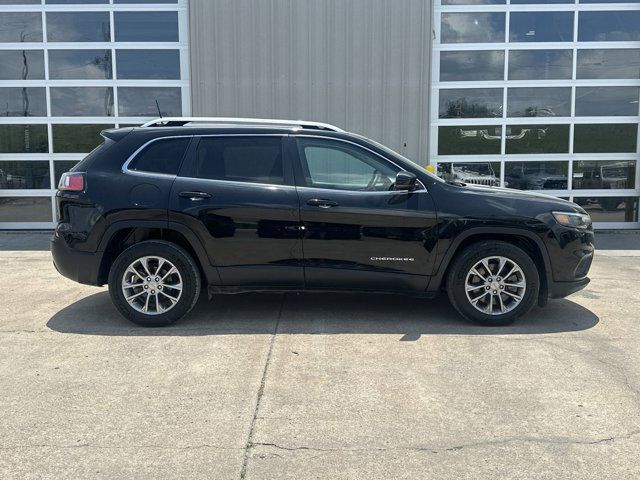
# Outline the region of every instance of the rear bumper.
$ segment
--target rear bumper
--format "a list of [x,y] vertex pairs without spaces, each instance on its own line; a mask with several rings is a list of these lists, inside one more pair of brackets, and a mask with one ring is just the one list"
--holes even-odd
[[101,253],[97,253],[80,252],[73,249],[68,246],[61,237],[54,236],[50,243],[54,266],[60,274],[76,282],[89,285],[100,286],[98,282],[100,266],[102,258]]
[[587,286],[591,279],[585,277],[579,280],[567,282],[552,282],[549,286],[549,298],[555,299],[559,298],[563,298],[576,292],[581,290]]

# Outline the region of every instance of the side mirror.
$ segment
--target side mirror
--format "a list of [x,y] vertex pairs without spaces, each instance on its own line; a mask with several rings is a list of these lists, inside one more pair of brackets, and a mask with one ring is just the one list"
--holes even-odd
[[399,191],[411,191],[415,190],[416,186],[417,178],[415,174],[405,171],[401,171],[397,173],[397,174],[394,186],[394,190]]

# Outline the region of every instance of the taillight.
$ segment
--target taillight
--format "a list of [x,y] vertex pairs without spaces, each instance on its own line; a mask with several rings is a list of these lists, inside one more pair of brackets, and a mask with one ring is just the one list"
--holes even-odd
[[84,173],[67,172],[62,174],[58,187],[59,190],[64,191],[68,191],[79,192],[84,190],[85,186]]

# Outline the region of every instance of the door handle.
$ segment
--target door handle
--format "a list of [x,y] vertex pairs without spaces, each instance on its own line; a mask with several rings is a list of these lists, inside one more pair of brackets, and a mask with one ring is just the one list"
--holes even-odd
[[179,196],[184,198],[188,198],[193,201],[196,201],[211,198],[212,195],[205,192],[195,191],[184,191],[179,193]]
[[329,208],[339,206],[339,203],[335,201],[324,199],[311,199],[307,201],[307,205],[320,207],[321,208]]

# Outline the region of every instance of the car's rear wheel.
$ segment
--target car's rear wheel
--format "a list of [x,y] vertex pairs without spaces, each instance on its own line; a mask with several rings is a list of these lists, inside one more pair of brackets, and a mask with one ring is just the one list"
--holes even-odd
[[496,326],[507,325],[528,312],[534,305],[537,299],[539,290],[539,275],[535,263],[527,253],[518,247],[509,243],[500,241],[474,243],[457,255],[449,271],[447,279],[447,290],[450,301],[462,316],[468,319],[485,325]]
[[139,325],[153,327],[169,325],[186,315],[196,303],[200,290],[200,274],[195,262],[185,250],[171,243],[162,241],[145,241],[128,248],[117,257],[111,268],[109,276],[109,290],[113,303],[124,317]]

